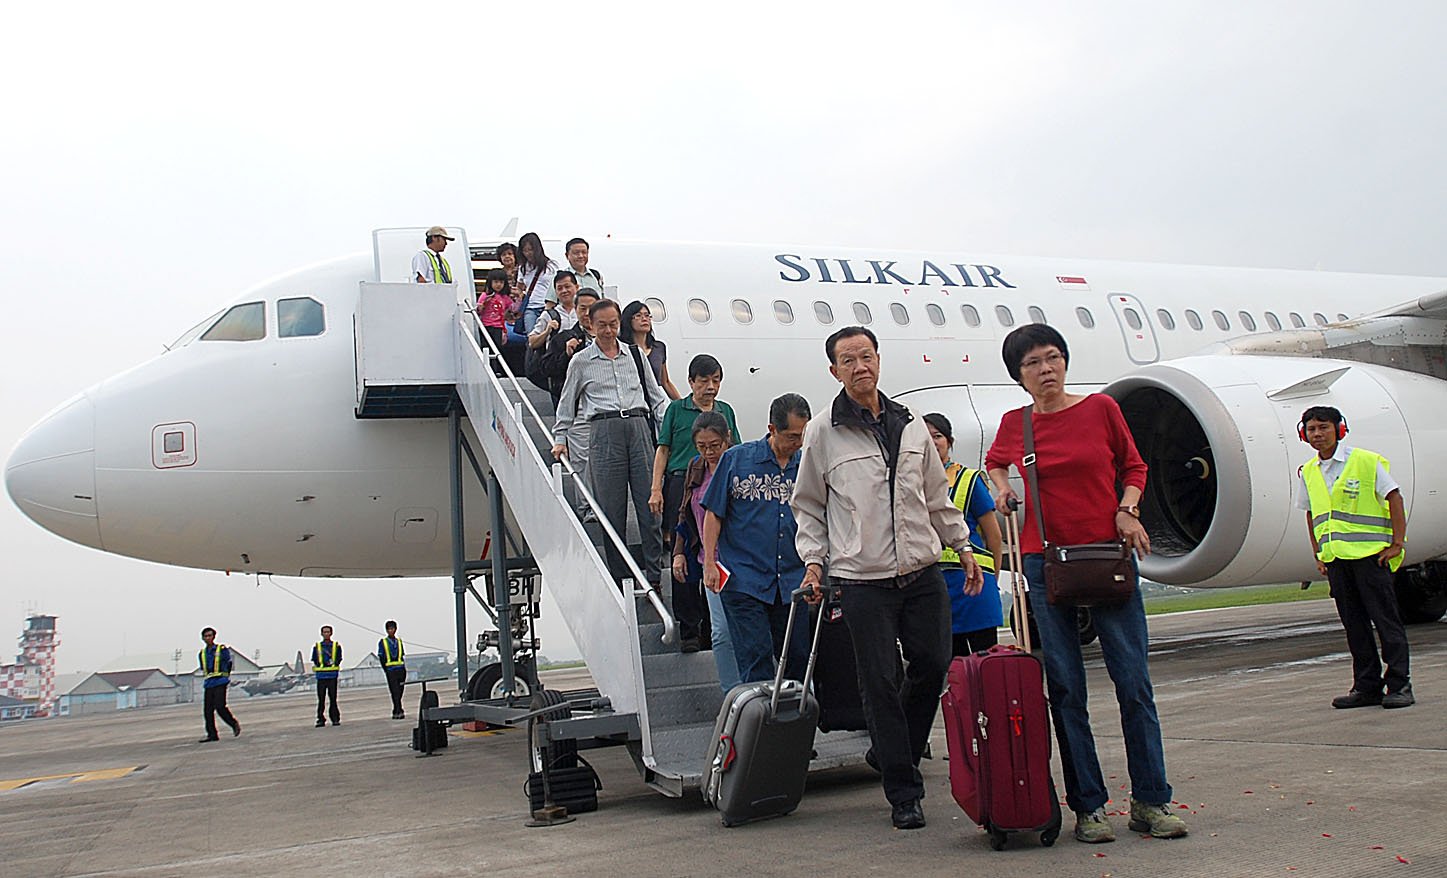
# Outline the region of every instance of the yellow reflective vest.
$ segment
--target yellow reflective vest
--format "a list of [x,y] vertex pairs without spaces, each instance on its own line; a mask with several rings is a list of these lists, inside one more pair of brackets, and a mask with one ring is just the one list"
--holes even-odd
[[433,283],[452,283],[452,276],[450,266],[445,258],[428,248],[426,253],[431,264]]
[[[959,464],[951,464],[957,471],[949,491],[952,502],[960,510],[967,513],[974,490],[984,490],[982,478],[977,478],[979,471]],[[974,551],[975,559],[983,571],[994,573],[996,570],[993,556],[984,542],[983,534],[975,527],[970,527],[970,541]],[[947,546],[942,551],[940,562],[946,564],[960,564],[959,554],[954,549]]]
[[383,666],[387,668],[404,666],[404,653],[402,643],[399,638],[384,638],[380,642],[384,658]]
[[[226,649],[225,645],[217,643],[212,651],[204,648],[200,651],[200,664],[206,679],[230,676],[227,671],[222,670],[222,651]],[[208,659],[208,650],[210,655]]]
[[[1340,473],[1329,490],[1322,475],[1320,456],[1315,456],[1303,466],[1302,476],[1309,498],[1312,528],[1319,547],[1317,558],[1325,563],[1339,559],[1348,560],[1372,557],[1390,545],[1393,540],[1389,505],[1376,496],[1376,478],[1378,462],[1389,472],[1390,465],[1385,457],[1359,448],[1351,451]],[[1396,572],[1405,557],[1403,552],[1389,562],[1389,569]]]
[[341,653],[338,642],[333,641],[324,646],[323,642],[317,642],[314,649],[314,672],[332,672],[339,671],[341,667],[340,661]]

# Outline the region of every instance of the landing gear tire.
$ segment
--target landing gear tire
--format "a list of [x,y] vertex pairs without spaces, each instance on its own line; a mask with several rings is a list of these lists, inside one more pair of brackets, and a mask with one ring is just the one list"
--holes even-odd
[[1402,567],[1394,576],[1394,585],[1400,613],[1404,623],[1411,624],[1431,623],[1440,620],[1447,612],[1447,563],[1430,561],[1421,564]]
[[[502,682],[502,663],[493,663],[476,670],[469,680],[466,697],[470,701],[486,700],[504,697]],[[532,691],[528,681],[529,675],[525,667],[515,666],[513,690],[515,696],[523,697],[530,696]]]

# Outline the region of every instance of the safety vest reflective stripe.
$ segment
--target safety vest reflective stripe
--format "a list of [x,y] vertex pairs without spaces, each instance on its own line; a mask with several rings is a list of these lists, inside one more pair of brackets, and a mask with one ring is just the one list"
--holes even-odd
[[221,671],[221,653],[225,646],[217,644],[212,652],[212,657],[209,664],[207,658],[207,649],[200,650],[200,664],[206,678],[215,678],[227,676],[227,672]]
[[[384,667],[393,667],[404,665],[402,644],[400,639],[388,638],[384,638],[382,642],[385,656]],[[393,648],[393,644],[395,644],[395,654]]]
[[336,671],[340,670],[340,664],[336,663],[339,653],[337,642],[330,643],[330,649],[323,649],[323,642],[318,642],[315,647],[316,660],[314,669],[319,672]]
[[445,258],[428,249],[427,254],[431,263],[433,274],[433,283],[451,283],[452,279],[450,267]]
[[[1322,475],[1320,457],[1314,457],[1303,467],[1302,477],[1307,489],[1312,514],[1311,523],[1319,547],[1318,556],[1320,561],[1349,560],[1371,557],[1390,545],[1392,533],[1389,506],[1376,496],[1376,477],[1378,464],[1389,470],[1389,463],[1384,457],[1361,449],[1353,449],[1332,486],[1328,488]],[[1399,568],[1404,556],[1400,554],[1388,563],[1393,572]]]
[[[955,506],[963,512],[969,509],[969,501],[976,484],[975,479],[978,471],[970,468],[961,466],[956,478],[950,488],[950,495]],[[982,535],[972,528],[970,538],[976,561],[985,572],[996,572],[993,556],[984,544]],[[944,547],[941,556],[941,563],[950,564],[960,564],[959,554],[952,547]],[[962,485],[966,486],[962,497],[959,490]]]

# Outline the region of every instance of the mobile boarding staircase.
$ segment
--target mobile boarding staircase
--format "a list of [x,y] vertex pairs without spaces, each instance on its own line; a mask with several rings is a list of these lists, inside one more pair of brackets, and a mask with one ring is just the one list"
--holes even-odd
[[[533,769],[546,769],[550,748],[562,744],[580,748],[625,745],[648,786],[675,798],[700,787],[709,740],[722,698],[712,652],[680,653],[676,627],[665,598],[637,566],[622,537],[596,509],[596,502],[571,463],[551,460],[551,418],[538,413],[531,383],[517,377],[478,325],[471,307],[470,272],[460,273],[458,285],[424,285],[389,280],[387,235],[403,232],[412,243],[421,239],[420,229],[374,232],[377,281],[362,281],[356,319],[357,418],[420,417],[449,419],[453,574],[458,616],[459,689],[466,695],[465,593],[480,598],[468,576],[482,574],[497,631],[482,635],[479,645],[496,645],[502,662],[498,697],[476,698],[425,710],[423,720],[535,726],[530,755]],[[524,695],[515,690],[514,654],[536,653],[537,643],[513,614],[536,612],[538,596],[528,589],[539,576],[577,644],[597,690],[545,692],[532,674]],[[493,537],[488,560],[465,559],[463,457],[486,489]],[[811,771],[860,763],[869,744],[866,732],[818,732]],[[599,549],[604,539],[619,547],[633,577],[618,587]],[[461,423],[464,414],[481,449],[483,461],[476,459]],[[579,517],[583,507],[596,514]],[[459,229],[452,234],[467,245]]]

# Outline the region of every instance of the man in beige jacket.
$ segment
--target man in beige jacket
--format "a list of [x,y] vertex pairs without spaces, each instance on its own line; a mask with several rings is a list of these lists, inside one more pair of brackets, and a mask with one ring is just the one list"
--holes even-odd
[[[966,592],[977,595],[983,585],[962,513],[949,499],[944,470],[922,419],[878,391],[879,360],[877,339],[869,329],[851,325],[829,336],[825,345],[832,375],[844,386],[829,408],[809,421],[792,502],[798,528],[796,546],[806,569],[804,584],[819,593],[826,562],[832,586],[838,584],[858,666],[863,705],[873,747],[866,758],[880,773],[896,829],[917,829],[926,825],[921,805],[924,789],[918,766],[932,725],[951,654],[949,595],[937,564],[943,544],[957,550],[967,574]],[[896,678],[897,656],[900,649],[908,665],[902,687]]]

